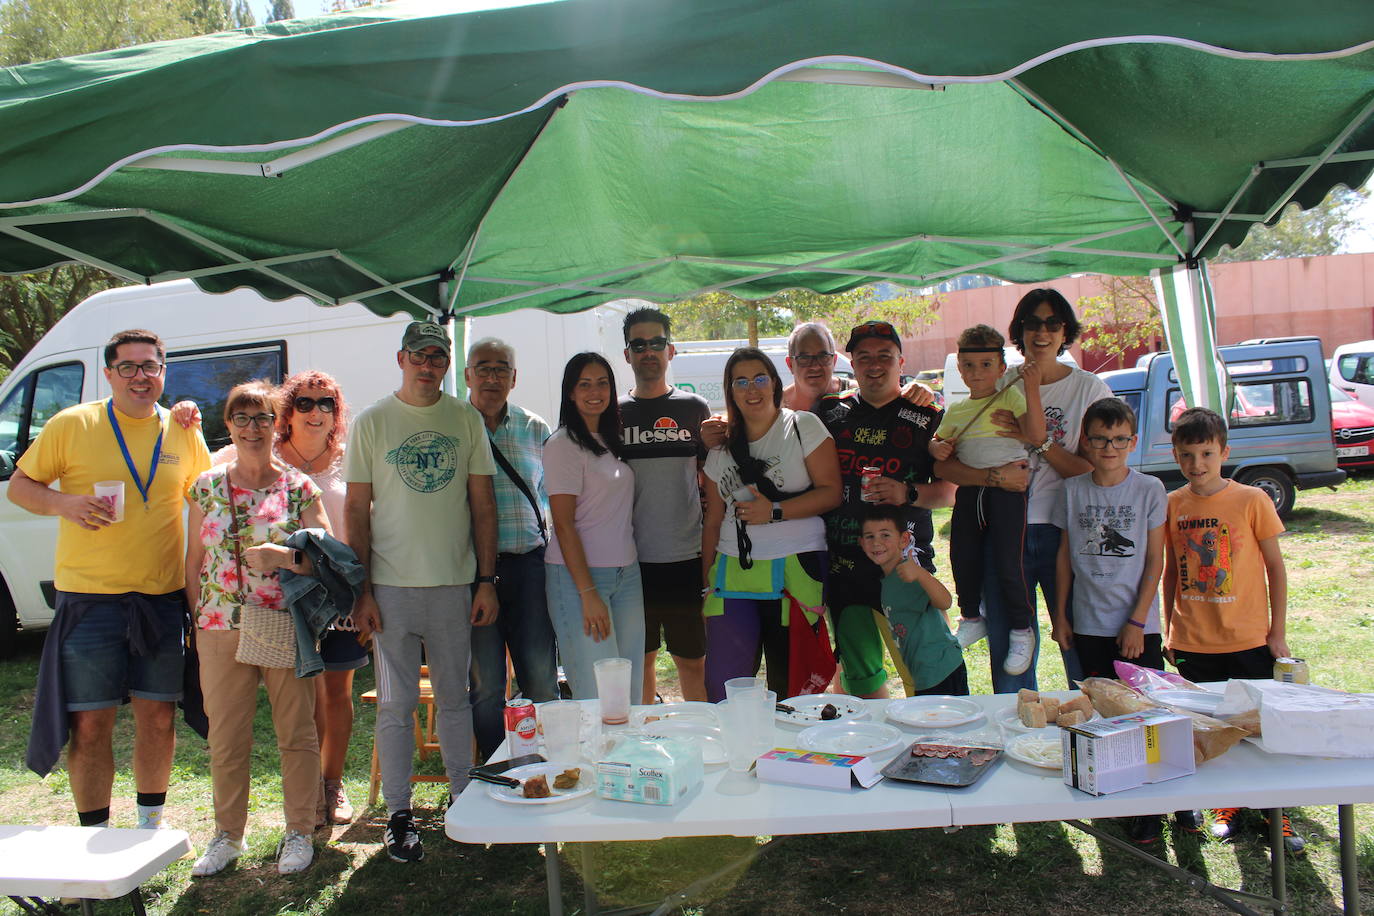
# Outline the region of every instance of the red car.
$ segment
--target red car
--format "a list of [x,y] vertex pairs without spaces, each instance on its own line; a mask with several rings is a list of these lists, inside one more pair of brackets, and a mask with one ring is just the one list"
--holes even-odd
[[1374,408],[1353,398],[1341,389],[1331,385],[1332,435],[1337,453],[1338,466],[1343,469],[1374,468]]

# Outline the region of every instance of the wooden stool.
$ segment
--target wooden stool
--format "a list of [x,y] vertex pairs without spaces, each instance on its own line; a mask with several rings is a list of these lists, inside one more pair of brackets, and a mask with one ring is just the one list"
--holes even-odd
[[[436,733],[435,699],[427,665],[422,665],[420,670],[419,701],[415,714],[415,742],[417,751],[421,760],[427,759],[430,753],[439,753],[440,749]],[[375,803],[380,790],[381,780],[377,750],[374,736],[367,807],[371,807]],[[411,783],[448,783],[448,774],[412,774]],[[375,688],[360,695],[361,702],[376,704],[377,692]],[[420,706],[425,710],[425,721],[422,728],[419,715]]]

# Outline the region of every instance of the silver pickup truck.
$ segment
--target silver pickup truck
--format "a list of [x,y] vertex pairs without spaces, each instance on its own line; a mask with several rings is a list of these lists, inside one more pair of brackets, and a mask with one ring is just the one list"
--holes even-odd
[[[1331,408],[1321,342],[1315,336],[1262,340],[1219,349],[1231,378],[1229,421],[1230,455],[1222,473],[1240,482],[1259,487],[1270,495],[1280,515],[1286,517],[1294,506],[1296,490],[1337,485],[1347,477],[1338,467],[1332,436]],[[1153,353],[1140,358],[1134,368],[1099,373],[1116,395],[1126,401],[1137,413],[1139,445],[1128,461],[1131,466],[1160,478],[1170,490],[1185,483],[1172,454],[1172,424],[1185,407],[1171,354]]]

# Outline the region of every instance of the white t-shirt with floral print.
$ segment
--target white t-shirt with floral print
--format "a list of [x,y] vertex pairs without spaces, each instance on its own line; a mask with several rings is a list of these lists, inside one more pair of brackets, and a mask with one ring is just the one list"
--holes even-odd
[[[263,573],[243,565],[241,582],[233,541],[225,466],[217,466],[197,477],[190,494],[205,516],[198,534],[205,551],[201,572],[200,601],[196,609],[197,625],[202,629],[237,629],[241,607],[248,603],[267,609],[285,610],[285,602],[277,572]],[[240,552],[265,543],[284,544],[290,535],[302,527],[301,515],[321,497],[319,487],[302,472],[288,465],[277,479],[261,490],[233,485],[233,500],[237,515]]]

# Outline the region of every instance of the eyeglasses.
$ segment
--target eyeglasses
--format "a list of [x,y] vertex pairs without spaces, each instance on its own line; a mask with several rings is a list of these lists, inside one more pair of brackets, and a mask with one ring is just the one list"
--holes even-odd
[[422,352],[407,350],[407,357],[412,366],[423,366],[427,363],[432,367],[438,369],[446,369],[450,363],[450,358],[447,354],[439,353],[426,354]]
[[1057,316],[1043,318],[1033,315],[1028,315],[1022,319],[1023,330],[1036,331],[1042,328],[1052,333],[1062,330],[1065,325],[1064,320]]
[[1109,443],[1116,449],[1121,450],[1129,447],[1134,437],[1122,435],[1111,437],[1091,435],[1085,437],[1090,446],[1097,449],[1105,449]]
[[510,367],[506,366],[476,366],[471,368],[473,372],[477,377],[485,379],[492,378],[503,380],[507,379],[512,375],[514,370]]
[[738,391],[743,391],[751,387],[758,388],[765,388],[770,386],[772,381],[771,377],[765,373],[761,373],[751,378],[739,377],[732,380],[732,387]]
[[311,413],[317,406],[324,413],[332,414],[336,412],[337,402],[334,397],[328,396],[317,399],[304,396],[299,396],[293,399],[293,406],[296,412],[303,413]]
[[648,349],[656,351],[664,351],[670,342],[668,338],[664,336],[657,336],[646,340],[642,338],[634,338],[628,341],[626,346],[632,352],[637,353],[641,353]]
[[272,427],[275,421],[275,414],[265,413],[251,415],[244,413],[233,413],[230,418],[234,426],[241,429],[246,428],[251,424],[259,429],[268,429]]
[[164,367],[162,363],[150,360],[142,363],[124,362],[116,364],[113,368],[119,377],[132,380],[141,369],[146,378],[156,378],[162,374]]
[[834,359],[836,354],[824,351],[817,353],[799,353],[791,357],[797,365],[803,367],[824,364]]

